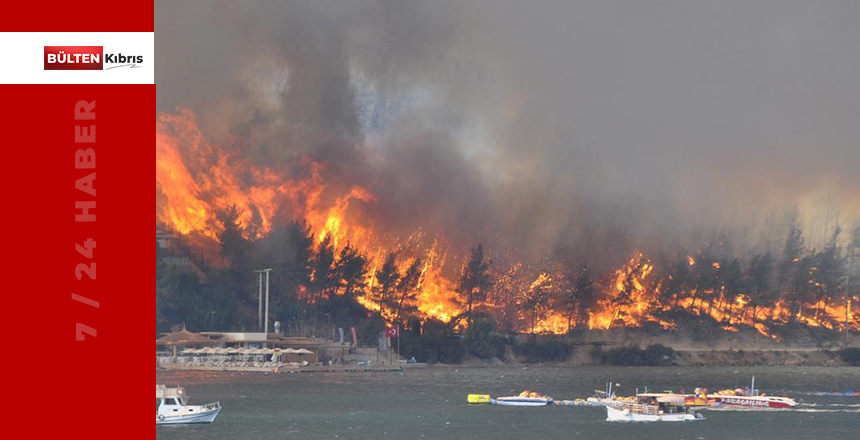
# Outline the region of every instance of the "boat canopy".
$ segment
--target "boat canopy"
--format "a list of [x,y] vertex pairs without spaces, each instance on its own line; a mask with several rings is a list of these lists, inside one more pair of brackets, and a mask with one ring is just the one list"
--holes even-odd
[[638,394],[638,398],[655,398],[658,403],[663,403],[684,404],[687,396],[680,394],[653,393],[652,393],[646,393],[642,394]]
[[183,388],[179,387],[168,387],[164,385],[156,385],[156,399],[173,398],[183,398],[186,396]]

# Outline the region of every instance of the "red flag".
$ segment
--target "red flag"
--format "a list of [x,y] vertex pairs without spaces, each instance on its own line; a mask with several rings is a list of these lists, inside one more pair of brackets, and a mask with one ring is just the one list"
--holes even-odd
[[357,332],[355,327],[351,327],[351,331],[353,339],[353,343],[357,348],[358,344],[357,337]]
[[385,332],[385,336],[389,338],[394,338],[398,337],[398,327],[389,327],[391,328],[387,328]]

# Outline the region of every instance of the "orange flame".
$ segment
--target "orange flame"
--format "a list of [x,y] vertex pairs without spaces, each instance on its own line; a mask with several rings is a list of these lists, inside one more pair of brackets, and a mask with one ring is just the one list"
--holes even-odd
[[[402,274],[416,258],[421,258],[422,266],[415,305],[422,317],[449,321],[462,312],[455,299],[456,275],[446,243],[437,237],[426,237],[421,231],[411,234],[403,242],[391,238],[392,234],[376,230],[371,215],[363,216],[377,200],[372,192],[360,185],[344,190],[329,187],[323,178],[326,165],[306,158],[288,166],[251,164],[248,159],[230,153],[229,149],[209,143],[202,134],[192,111],[182,109],[173,114],[159,113],[156,122],[156,150],[157,222],[197,241],[214,243],[222,229],[216,214],[235,205],[240,211],[239,223],[249,238],[263,237],[278,221],[302,221],[313,229],[317,243],[329,236],[337,251],[348,243],[359,249],[370,261],[369,285],[373,287],[376,272],[390,251],[398,251],[398,269]],[[736,332],[742,327],[754,328],[764,336],[771,337],[770,325],[794,320],[812,327],[844,330],[846,311],[853,329],[860,330],[860,314],[826,301],[803,305],[794,313],[783,298],[770,306],[750,308],[751,298],[744,292],[729,294],[724,289],[673,293],[671,301],[661,297],[663,286],[653,263],[637,250],[623,265],[608,276],[595,280],[599,298],[582,321],[590,329],[609,329],[617,327],[639,327],[650,324],[673,330],[678,325],[660,318],[668,311],[681,309],[698,316],[709,317],[727,331]],[[491,312],[515,330],[539,333],[565,333],[572,324],[571,313],[552,301],[540,302],[537,323],[522,307],[530,295],[549,292],[556,297],[568,281],[559,268],[550,268],[537,274],[518,261],[497,274],[496,285],[483,308]],[[369,297],[361,297],[358,301],[369,310],[381,309]],[[690,267],[696,266],[697,260],[692,255],[685,257]],[[714,261],[710,266],[719,270],[721,265]],[[355,210],[357,203],[368,210]]]

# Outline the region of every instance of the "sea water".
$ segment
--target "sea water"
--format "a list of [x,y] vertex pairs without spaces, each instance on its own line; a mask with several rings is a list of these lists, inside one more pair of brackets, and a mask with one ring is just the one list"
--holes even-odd
[[[156,427],[156,439],[357,439],[486,439],[499,440],[558,439],[697,440],[738,439],[860,440],[860,397],[839,397],[822,395],[832,391],[860,390],[860,367],[620,367],[570,366],[533,367],[507,366],[503,367],[436,367],[408,369],[404,372],[354,373],[307,373],[285,374],[187,372],[156,373],[157,383],[185,386],[194,404],[220,400],[224,410],[212,425]],[[466,404],[466,396],[472,393],[506,396],[529,390],[566,400],[588,397],[611,381],[620,395],[632,395],[647,388],[651,391],[691,392],[697,387],[706,387],[711,391],[748,386],[754,374],[757,388],[768,394],[788,396],[803,403],[797,410],[707,410],[703,421],[672,423],[607,423],[605,409],[573,407],[517,408]]]

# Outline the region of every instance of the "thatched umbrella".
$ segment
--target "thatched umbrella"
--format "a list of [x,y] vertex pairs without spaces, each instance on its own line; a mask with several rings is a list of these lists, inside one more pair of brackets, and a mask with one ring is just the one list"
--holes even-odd
[[156,345],[175,346],[198,345],[208,345],[217,343],[217,342],[197,333],[191,332],[184,328],[179,331],[167,333],[166,335],[156,340]]
[[156,345],[173,346],[173,356],[175,359],[177,352],[177,346],[202,345],[209,345],[218,343],[202,335],[188,331],[183,325],[182,330],[169,333],[162,337],[156,340]]

